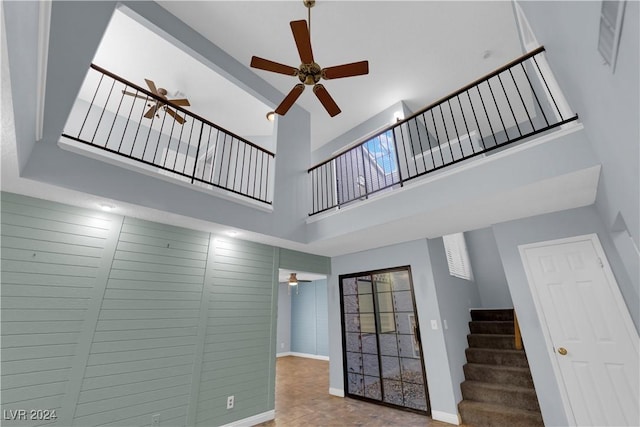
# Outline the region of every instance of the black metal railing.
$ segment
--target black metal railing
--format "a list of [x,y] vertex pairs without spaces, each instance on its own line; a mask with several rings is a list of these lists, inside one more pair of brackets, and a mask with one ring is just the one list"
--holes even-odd
[[[98,66],[92,64],[85,85],[96,89],[83,101],[77,101],[62,136],[109,153],[117,158],[127,158],[146,168],[177,179],[206,188],[217,188],[267,204],[272,204],[272,191],[269,184],[274,165],[274,154],[231,132],[185,109]],[[155,114],[147,114],[151,108]]]
[[544,48],[540,47],[441,99],[409,117],[388,127],[362,142],[309,169],[312,192],[311,216],[316,214],[364,199],[376,193],[402,186],[406,182],[443,168],[577,120],[577,114],[563,112],[558,105],[559,100],[545,76],[542,55]]

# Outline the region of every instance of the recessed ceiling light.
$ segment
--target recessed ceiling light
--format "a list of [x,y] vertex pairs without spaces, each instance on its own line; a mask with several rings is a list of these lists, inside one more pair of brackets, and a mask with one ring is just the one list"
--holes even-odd
[[107,203],[100,203],[99,205],[100,209],[106,212],[110,212],[114,210],[115,208],[115,206]]

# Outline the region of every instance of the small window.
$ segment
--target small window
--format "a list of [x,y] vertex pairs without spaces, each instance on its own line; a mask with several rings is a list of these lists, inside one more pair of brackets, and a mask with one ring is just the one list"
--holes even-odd
[[465,240],[464,233],[461,232],[444,236],[443,237],[444,244],[450,275],[467,280],[473,280],[473,275]]

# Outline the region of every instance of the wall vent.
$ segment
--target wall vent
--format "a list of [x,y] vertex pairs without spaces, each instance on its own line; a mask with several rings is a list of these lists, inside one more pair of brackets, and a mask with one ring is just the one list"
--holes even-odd
[[620,37],[625,6],[625,0],[603,0],[602,5],[600,18],[598,50],[604,59],[606,64],[611,68],[612,72],[615,72],[615,67]]

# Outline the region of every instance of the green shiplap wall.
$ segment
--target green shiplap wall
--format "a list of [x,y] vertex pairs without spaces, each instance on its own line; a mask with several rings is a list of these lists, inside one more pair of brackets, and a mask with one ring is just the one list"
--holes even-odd
[[181,425],[185,422],[191,386],[191,376],[195,352],[199,314],[209,242],[208,234],[129,218],[125,218],[119,237],[89,355],[75,414],[74,425],[147,425],[154,414],[161,414],[161,421],[169,425]]
[[[1,384],[3,412],[22,409],[53,409],[60,416],[67,390],[70,386],[75,357],[84,335],[83,331],[94,292],[101,280],[101,271],[110,260],[105,248],[113,246],[116,235],[113,230],[119,228],[120,219],[108,215],[2,192],[1,205],[1,271],[2,373]],[[45,425],[52,421],[22,420],[3,420],[2,425]]]
[[302,271],[321,274],[331,274],[331,259],[327,257],[305,253],[288,249],[281,248],[279,251],[279,268],[286,269],[293,271]]
[[[206,233],[97,212],[2,192],[2,288],[2,410],[32,408],[57,409],[57,426],[151,426],[153,415],[160,414],[160,425],[223,425],[274,410],[275,348],[278,248],[215,236]],[[2,425],[36,426],[53,422],[15,421],[3,420]],[[226,398],[235,395],[235,408],[226,410]]]
[[[221,238],[213,238],[214,252],[213,267],[207,279],[209,285],[208,289],[207,326],[203,356],[200,387],[197,405],[196,424],[206,426],[225,424],[273,409],[275,340],[275,320],[277,305],[277,275],[275,265],[275,249],[261,244]],[[226,398],[232,394],[235,398],[234,410],[226,410]]]

